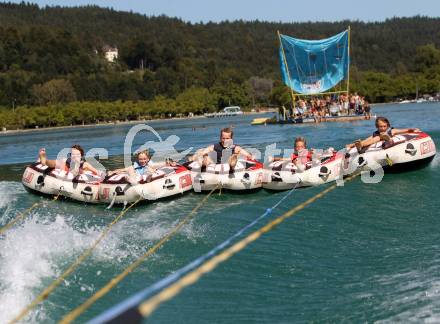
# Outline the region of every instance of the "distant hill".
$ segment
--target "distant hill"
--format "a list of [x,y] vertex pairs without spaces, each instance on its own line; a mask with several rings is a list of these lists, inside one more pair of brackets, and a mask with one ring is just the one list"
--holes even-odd
[[[431,65],[436,65],[437,47],[440,47],[440,18],[417,17],[389,19],[383,22],[368,23],[357,21],[293,23],[282,23],[255,21],[249,22],[241,21],[195,24],[164,16],[156,17],[89,6],[72,8],[56,7],[41,8],[33,4],[0,3],[0,105],[10,106],[12,101],[18,104],[42,104],[39,99],[46,83],[52,80],[67,79],[67,83],[59,84],[69,100],[124,100],[151,99],[158,95],[174,98],[183,91],[191,87],[203,87],[219,93],[228,91],[220,89],[228,83],[230,92],[231,84],[245,90],[247,81],[252,77],[275,80],[279,80],[277,49],[278,45],[277,31],[304,39],[319,39],[335,34],[351,26],[351,37],[353,84],[354,89],[367,91],[358,79],[363,73],[380,73],[388,75],[405,75],[412,79],[411,73],[423,73],[420,64],[420,47],[431,44],[432,53],[426,55],[436,57]],[[411,95],[415,87],[411,85],[409,89],[385,93],[365,94],[372,99]],[[104,59],[103,48],[107,45],[118,48],[119,58],[115,64],[110,64]],[[433,91],[433,85],[424,86],[420,81],[420,90]]]

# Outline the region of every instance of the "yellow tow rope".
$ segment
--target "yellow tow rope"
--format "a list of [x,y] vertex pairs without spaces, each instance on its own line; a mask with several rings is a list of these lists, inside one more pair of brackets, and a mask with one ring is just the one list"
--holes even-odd
[[[137,310],[142,317],[148,317],[164,302],[171,299],[181,292],[184,288],[197,282],[203,275],[212,271],[221,263],[227,260],[240,251],[259,238],[264,234],[270,231],[287,219],[293,216],[298,212],[322,197],[336,188],[338,184],[333,184],[333,185],[312,197],[278,217],[266,225],[255,231],[246,237],[225,250],[221,253],[212,258],[181,278],[173,284],[164,289],[138,306]],[[359,173],[345,179],[349,181],[355,178]]]
[[35,307],[41,302],[48,298],[49,294],[59,286],[67,276],[71,274],[86,258],[90,256],[92,252],[105,236],[109,233],[111,229],[127,212],[142,199],[140,198],[125,209],[111,222],[94,242],[94,243],[79,256],[64,272],[45,289],[29,304],[23,309],[20,312],[10,323],[15,323],[21,320]]
[[213,189],[192,209],[190,213],[186,216],[167,234],[157,243],[147,251],[134,262],[129,265],[125,270],[112,279],[104,286],[82,304],[66,315],[64,317],[59,323],[70,323],[83,313],[98,300],[103,297],[129,274],[133,271],[148,257],[153,254],[164,244],[170,239],[189,221],[208,199],[219,187],[218,185]]
[[[37,207],[42,204],[43,204],[43,201],[39,201],[41,202],[35,203],[30,207],[24,211],[18,214],[17,215],[14,219],[0,229],[0,235],[7,231],[8,230],[19,221],[23,219],[26,215],[26,214],[30,212]],[[60,195],[59,193],[58,195],[53,198],[52,201],[53,201],[57,200]]]

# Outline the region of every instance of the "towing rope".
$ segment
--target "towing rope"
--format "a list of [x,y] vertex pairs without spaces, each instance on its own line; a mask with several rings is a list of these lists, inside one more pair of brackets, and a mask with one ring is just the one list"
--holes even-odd
[[[241,236],[246,231],[257,224],[259,221],[268,216],[285,200],[295,191],[297,184],[295,187],[290,190],[276,203],[271,207],[266,209],[264,213],[242,228],[233,235],[207,253],[198,258],[189,264],[171,274],[167,277],[159,281],[152,286],[132,297],[121,305],[121,309],[130,308],[134,308],[151,294],[160,290],[177,280],[185,274],[201,264],[206,260],[232,243],[233,240]],[[121,313],[120,309],[115,311],[110,310],[110,315],[106,313],[103,314],[106,319],[100,317],[95,320],[92,320],[92,323],[101,323],[111,319]],[[135,320],[140,321],[141,317]],[[130,320],[134,320],[132,317]]]
[[146,259],[153,254],[169,240],[186,224],[193,218],[196,213],[219,187],[218,185],[210,191],[188,214],[157,243],[131,264],[122,272],[112,279],[103,287],[94,294],[82,304],[66,315],[64,317],[59,323],[70,323],[78,317],[98,300],[103,297],[120,282],[140,265]]
[[186,287],[196,283],[203,275],[212,271],[221,263],[227,260],[263,235],[271,230],[288,218],[292,217],[292,216],[337,187],[337,183],[328,188],[294,208],[290,210],[254,232],[204,263],[194,270],[187,274],[171,285],[138,306],[137,310],[142,317],[148,317],[164,302],[176,296],[182,290]]
[[51,292],[57,288],[61,284],[65,278],[73,272],[76,268],[90,256],[92,252],[96,247],[106,236],[117,222],[135,205],[143,199],[139,198],[128,207],[119,213],[117,217],[109,224],[91,246],[84,251],[65,271],[36,297],[33,301],[20,311],[20,313],[9,323],[15,323],[21,320],[35,307],[41,302],[48,298]]
[[[19,221],[23,219],[26,215],[26,214],[30,212],[34,209],[38,207],[40,205],[44,203],[44,201],[39,201],[41,202],[35,203],[30,207],[24,211],[20,213],[18,213],[16,217],[4,226],[0,228],[0,235],[7,231],[8,230],[15,224]],[[59,193],[51,200],[54,201],[58,199],[60,195],[60,193]]]
[[[271,213],[274,208],[268,208],[266,212],[250,223],[225,241],[208,252],[177,271],[162,279],[100,315],[91,320],[90,323],[103,323],[112,321],[121,322],[139,322],[150,315],[163,303],[179,294],[184,288],[197,282],[203,275],[212,271],[221,263],[227,260],[266,233],[270,231],[283,222],[325,195],[337,188],[338,182],[322,191],[273,220],[267,224],[226,249],[225,248],[231,244],[233,239],[238,237],[249,228],[255,225],[258,221]],[[344,180],[351,181],[361,173],[357,173]],[[273,206],[278,206],[282,201]],[[286,195],[282,200],[288,197]]]

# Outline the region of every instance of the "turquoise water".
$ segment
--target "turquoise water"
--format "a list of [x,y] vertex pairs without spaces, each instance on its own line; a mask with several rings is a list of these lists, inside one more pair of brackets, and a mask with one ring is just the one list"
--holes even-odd
[[[203,323],[208,322],[353,322],[440,321],[440,284],[439,201],[440,165],[438,155],[427,168],[402,174],[387,174],[380,184],[364,184],[358,179],[339,187],[273,230],[158,309],[150,318],[151,322]],[[85,249],[95,240],[106,225],[121,211],[116,208],[107,211],[104,206],[89,206],[67,201],[53,201],[26,193],[19,181],[26,163],[34,160],[39,147],[44,145],[52,158],[62,148],[78,142],[86,148],[103,147],[109,151],[110,159],[103,164],[113,167],[120,164],[124,137],[130,126],[122,125],[47,131],[0,136],[0,225],[4,225],[18,213],[36,202],[43,202],[26,219],[0,237],[0,323],[11,319],[54,279]],[[86,262],[28,316],[27,322],[54,323],[85,300],[154,244],[178,223],[204,196],[200,194],[190,193],[181,197],[136,207],[122,219]],[[215,194],[184,229],[107,295],[91,307],[77,322],[82,322],[93,317],[144,287],[153,283],[211,249],[262,213],[286,194],[261,191],[248,194]],[[249,126],[252,117],[236,117],[228,119],[201,119],[185,121],[156,121],[150,123],[164,139],[174,134],[181,138],[177,149],[198,148],[217,141],[219,128],[234,124],[236,143],[260,149],[275,142],[279,148],[289,148],[297,135],[306,136],[311,147],[340,147],[354,139],[367,136],[375,129],[373,121],[303,125]],[[440,104],[432,104],[376,106],[373,113],[389,117],[395,127],[418,127],[429,133],[440,147]],[[271,217],[279,215],[324,189],[320,187],[297,190]],[[134,144],[139,145],[154,137],[139,135]]]

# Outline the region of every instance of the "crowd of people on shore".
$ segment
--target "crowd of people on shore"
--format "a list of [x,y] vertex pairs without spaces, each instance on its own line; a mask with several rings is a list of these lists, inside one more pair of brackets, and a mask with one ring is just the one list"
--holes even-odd
[[363,97],[355,93],[352,94],[341,94],[338,96],[331,96],[329,95],[323,98],[317,98],[311,97],[308,101],[304,98],[300,98],[296,106],[293,111],[293,118],[313,118],[319,123],[323,118],[331,116],[341,116],[364,115],[366,119],[371,119],[371,108],[369,102]]

